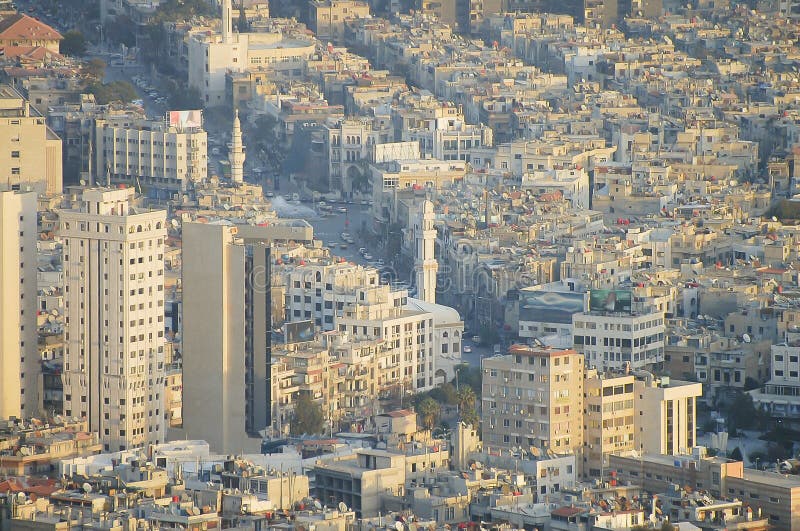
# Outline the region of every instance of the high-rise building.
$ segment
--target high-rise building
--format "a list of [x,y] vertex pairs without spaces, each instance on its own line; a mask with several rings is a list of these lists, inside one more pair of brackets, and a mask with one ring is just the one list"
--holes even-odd
[[508,355],[482,359],[482,427],[484,435],[484,449],[523,449],[528,455],[565,454],[579,453],[583,443],[583,410],[584,368],[583,356],[573,350],[556,350],[532,348],[520,345],[511,346]]
[[270,390],[271,334],[271,268],[270,247],[266,240],[239,238],[237,227],[231,225],[188,223],[183,226],[183,428],[186,438],[203,438],[216,451],[224,453],[259,450],[260,442],[259,432],[271,424]]
[[98,432],[106,450],[116,451],[164,441],[164,269],[165,211],[140,211],[132,205],[133,189],[84,189],[72,208],[60,211],[60,235],[63,241],[63,257],[65,284],[65,308],[64,411],[67,416],[87,417],[90,431]]
[[12,416],[20,418],[30,417],[38,413],[37,379],[39,370],[37,342],[36,300],[37,296],[37,212],[36,193],[0,192],[0,302],[0,392],[0,419],[7,419]]
[[45,118],[37,113],[15,89],[7,85],[0,85],[0,190],[33,190],[42,194],[56,194],[62,191],[62,148],[61,141],[55,133],[46,125]]

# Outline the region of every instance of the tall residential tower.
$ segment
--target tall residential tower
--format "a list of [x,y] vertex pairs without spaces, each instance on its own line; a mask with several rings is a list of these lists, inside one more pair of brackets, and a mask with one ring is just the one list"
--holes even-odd
[[37,345],[37,321],[36,317],[37,275],[36,237],[37,233],[37,193],[8,192],[0,192],[0,302],[0,392],[0,419],[7,419],[11,416],[22,418],[38,415],[37,377],[39,368]]
[[269,243],[257,236],[248,242],[238,236],[238,227],[226,224],[186,223],[183,228],[183,430],[186,438],[203,438],[215,452],[230,453],[245,451],[259,451],[261,438],[258,433],[271,424],[270,376],[271,292],[271,264]]
[[67,416],[87,417],[90,431],[98,431],[106,451],[117,451],[164,441],[164,242],[166,235],[166,211],[139,211],[131,205],[133,189],[84,189],[75,207],[60,212],[60,232],[63,242],[63,259],[65,279],[65,310],[66,320],[64,374],[64,411]]

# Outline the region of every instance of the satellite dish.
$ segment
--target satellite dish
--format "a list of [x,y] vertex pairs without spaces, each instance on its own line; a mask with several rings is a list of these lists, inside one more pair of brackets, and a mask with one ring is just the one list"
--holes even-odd
[[751,342],[751,338],[750,335],[745,333],[746,334],[743,334],[742,338],[744,342],[745,343],[749,343]]
[[314,507],[318,510],[320,510],[323,508],[321,503],[317,500],[314,500],[313,505],[314,503]]
[[394,525],[394,528],[398,531],[404,531],[404,525],[402,522],[398,521],[396,521]]
[[86,181],[84,179],[80,179],[80,181],[79,182],[81,186],[86,186]]
[[346,504],[344,502],[340,502],[338,505],[338,510],[341,512],[348,512],[348,508]]
[[24,492],[20,492],[16,494],[16,499],[18,503],[24,503],[26,500],[26,495]]
[[92,488],[91,484],[87,483],[83,483],[82,488],[83,491],[87,494],[91,493],[92,492]]

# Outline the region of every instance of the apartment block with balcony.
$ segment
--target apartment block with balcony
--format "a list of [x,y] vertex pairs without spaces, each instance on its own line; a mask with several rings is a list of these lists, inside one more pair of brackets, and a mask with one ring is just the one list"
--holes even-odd
[[485,435],[484,446],[488,451],[521,448],[533,455],[578,453],[583,445],[583,409],[584,365],[583,356],[573,350],[545,350],[516,345],[509,348],[509,354],[482,359],[483,380],[482,405],[482,424]]
[[184,191],[190,183],[204,180],[207,176],[207,134],[199,124],[188,126],[171,125],[163,121],[153,120],[132,120],[127,116],[95,119],[95,135],[93,175],[97,183],[118,183],[167,191]]
[[586,374],[585,384],[584,425],[585,430],[583,460],[583,472],[585,477],[602,479],[608,473],[608,456],[625,452],[635,449],[635,377],[631,374],[603,374],[594,369],[589,369]]

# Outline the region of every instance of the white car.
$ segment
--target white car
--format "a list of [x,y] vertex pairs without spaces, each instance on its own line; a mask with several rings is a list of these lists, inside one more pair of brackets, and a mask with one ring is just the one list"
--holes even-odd
[[472,351],[472,347],[468,345],[464,345],[462,350],[463,350],[464,353],[471,353]]

